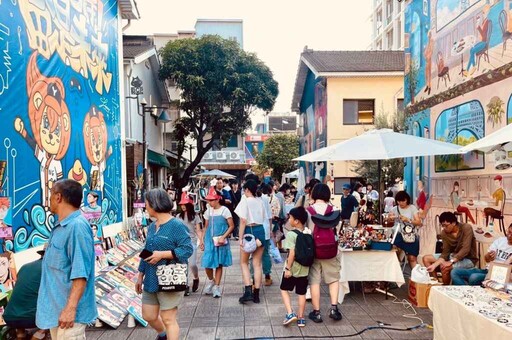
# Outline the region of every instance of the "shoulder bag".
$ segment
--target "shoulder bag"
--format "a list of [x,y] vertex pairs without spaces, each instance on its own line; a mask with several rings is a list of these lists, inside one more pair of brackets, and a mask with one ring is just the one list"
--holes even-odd
[[187,277],[188,265],[179,263],[171,263],[171,260],[167,260],[166,264],[157,266],[156,274],[158,279],[158,291],[163,292],[176,292],[185,291],[187,286]]
[[[413,224],[409,222],[405,222],[397,218],[397,228],[399,228],[399,232],[400,232],[404,242],[407,243],[415,243],[416,241],[416,228]],[[400,217],[400,213],[398,205],[397,207],[397,211]]]

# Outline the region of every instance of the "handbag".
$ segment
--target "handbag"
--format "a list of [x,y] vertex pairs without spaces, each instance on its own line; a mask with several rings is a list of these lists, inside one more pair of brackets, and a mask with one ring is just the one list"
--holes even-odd
[[[415,226],[411,223],[402,221],[398,218],[396,224],[399,229],[399,231],[401,234],[404,242],[407,243],[415,243],[416,241],[416,230]],[[399,209],[397,205],[397,211],[400,216],[400,214]]]
[[188,265],[179,263],[172,263],[168,260],[166,264],[157,266],[156,274],[158,279],[158,292],[176,292],[185,291],[187,288],[187,279]]
[[213,217],[213,212],[212,210],[211,219],[212,220],[211,227],[211,235],[213,240],[214,246],[218,247],[220,246],[224,246],[229,244],[229,240],[226,238],[225,238],[223,243],[219,243],[219,238],[222,236],[214,236],[214,226],[213,222],[214,216]]
[[350,218],[349,223],[351,227],[357,227],[358,223],[359,215],[357,211],[353,211],[355,212],[352,212]]

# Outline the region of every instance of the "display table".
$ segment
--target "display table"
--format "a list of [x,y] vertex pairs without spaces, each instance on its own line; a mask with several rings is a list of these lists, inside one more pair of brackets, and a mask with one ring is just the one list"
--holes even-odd
[[338,300],[340,304],[344,301],[344,296],[350,292],[348,281],[377,281],[396,282],[399,287],[405,282],[396,251],[377,251],[373,250],[355,251],[340,251],[338,255],[340,260],[341,266],[339,294]]
[[512,301],[506,301],[502,300],[486,289],[476,286],[441,286],[439,287],[431,287],[428,304],[433,313],[434,340],[481,339],[512,339]]

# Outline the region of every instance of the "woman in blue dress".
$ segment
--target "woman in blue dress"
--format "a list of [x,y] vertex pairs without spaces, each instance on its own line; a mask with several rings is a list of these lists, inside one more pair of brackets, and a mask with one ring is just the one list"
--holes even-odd
[[204,215],[205,223],[205,229],[201,236],[200,249],[204,250],[202,261],[202,266],[205,268],[206,274],[209,280],[205,287],[205,294],[212,294],[215,299],[221,297],[221,291],[220,284],[222,277],[223,267],[228,267],[232,265],[232,256],[228,239],[227,238],[234,229],[234,223],[231,213],[228,208],[220,205],[220,197],[212,186],[209,192],[205,199],[209,202],[209,206]]

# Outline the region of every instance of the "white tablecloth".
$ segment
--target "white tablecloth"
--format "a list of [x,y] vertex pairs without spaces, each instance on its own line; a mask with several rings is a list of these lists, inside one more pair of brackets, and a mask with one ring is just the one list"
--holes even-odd
[[338,302],[342,303],[345,295],[350,292],[348,281],[380,281],[395,282],[400,286],[405,283],[402,271],[395,250],[391,251],[340,251],[339,254],[341,265],[341,269],[339,295]]
[[434,340],[455,340],[459,339],[463,340],[480,339],[512,339],[512,301],[507,302],[500,299],[483,288],[476,286],[439,286],[437,287],[431,287],[428,304],[433,313]]

